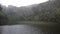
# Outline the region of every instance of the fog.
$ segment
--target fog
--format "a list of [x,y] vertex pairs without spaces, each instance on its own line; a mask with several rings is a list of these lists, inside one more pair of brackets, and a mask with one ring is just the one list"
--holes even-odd
[[6,6],[11,5],[19,7],[22,6],[28,6],[29,5],[42,3],[47,1],[49,0],[42,0],[44,1],[40,0],[0,0],[0,2],[1,4]]
[[[7,6],[4,5],[3,4],[0,4],[0,32],[1,34],[60,34],[60,1],[59,0],[52,0],[53,1],[50,0],[42,3],[38,3],[38,4],[35,3],[35,4],[32,4],[32,5],[21,6],[19,5],[19,7],[15,5],[12,5],[13,3],[9,5],[6,4]],[[37,28],[35,29],[35,28]],[[16,3],[15,3],[16,4]],[[8,6],[8,7],[7,7]],[[33,31],[32,30],[33,30]],[[23,33],[24,32],[24,33]]]

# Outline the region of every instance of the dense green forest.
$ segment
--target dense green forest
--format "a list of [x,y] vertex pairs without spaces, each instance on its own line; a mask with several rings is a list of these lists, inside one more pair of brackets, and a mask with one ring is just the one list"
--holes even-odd
[[[31,6],[26,6],[18,7],[10,5],[8,7],[1,5],[0,8],[0,16],[4,17],[3,21],[0,23],[5,24],[11,24],[23,21],[33,21],[42,22],[40,21],[45,22],[49,22],[56,23],[60,23],[60,3],[59,5],[60,2],[57,2],[60,0],[55,0],[57,1],[48,1],[43,3],[30,5]],[[0,22],[2,20],[0,17]],[[5,19],[5,23],[4,21]]]

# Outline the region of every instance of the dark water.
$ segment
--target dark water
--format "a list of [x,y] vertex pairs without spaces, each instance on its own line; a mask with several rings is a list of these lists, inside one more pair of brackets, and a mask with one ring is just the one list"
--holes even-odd
[[47,27],[49,28],[37,26],[27,25],[9,25],[11,26],[5,25],[7,26],[0,26],[0,30],[1,34],[60,34],[60,32],[59,28],[57,29],[53,27]]

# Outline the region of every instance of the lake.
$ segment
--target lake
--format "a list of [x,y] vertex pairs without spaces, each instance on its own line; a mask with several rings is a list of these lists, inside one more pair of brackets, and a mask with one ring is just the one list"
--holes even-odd
[[57,30],[54,28],[49,28],[36,26],[30,25],[6,25],[4,26],[0,26],[0,30],[1,34],[60,34],[60,29],[59,32],[57,28]]

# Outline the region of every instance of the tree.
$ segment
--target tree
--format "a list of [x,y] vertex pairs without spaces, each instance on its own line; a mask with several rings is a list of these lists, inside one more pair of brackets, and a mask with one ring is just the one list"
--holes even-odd
[[6,25],[8,21],[8,19],[6,15],[2,12],[2,6],[0,4],[0,25]]

